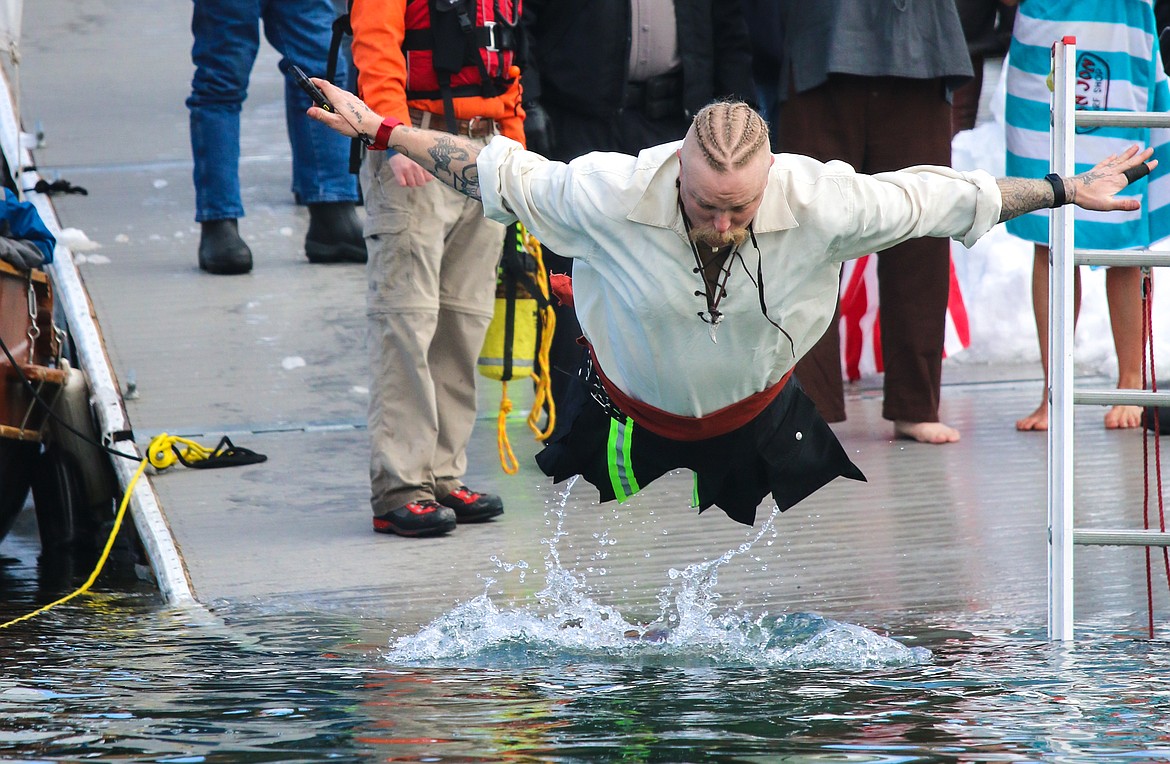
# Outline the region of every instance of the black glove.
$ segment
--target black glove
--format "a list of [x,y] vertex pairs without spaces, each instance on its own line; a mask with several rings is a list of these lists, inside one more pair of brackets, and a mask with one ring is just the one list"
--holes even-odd
[[522,104],[526,114],[524,122],[524,130],[526,138],[526,145],[529,150],[547,157],[553,149],[554,143],[551,121],[543,107],[537,100]]

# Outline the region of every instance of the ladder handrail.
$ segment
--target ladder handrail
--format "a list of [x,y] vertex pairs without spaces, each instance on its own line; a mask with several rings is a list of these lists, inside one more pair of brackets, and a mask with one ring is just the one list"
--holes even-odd
[[[1049,325],[1048,356],[1049,361],[1048,504],[1049,555],[1048,560],[1048,636],[1050,640],[1068,641],[1073,638],[1073,455],[1072,423],[1073,317],[1073,208],[1068,204],[1051,211],[1049,259]],[[1052,142],[1051,171],[1065,177],[1075,174],[1074,149],[1075,132],[1074,107],[1074,78],[1076,57],[1075,38],[1065,37],[1053,46],[1054,81],[1051,138]]]
[[1116,546],[1141,546],[1148,547],[1153,546],[1170,547],[1170,532],[1163,532],[1151,529],[1074,529],[1074,543],[1081,545]]

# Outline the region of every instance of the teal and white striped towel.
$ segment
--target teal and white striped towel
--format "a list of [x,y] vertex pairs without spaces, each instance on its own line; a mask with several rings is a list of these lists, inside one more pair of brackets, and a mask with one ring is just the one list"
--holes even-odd
[[[1076,38],[1077,63],[1076,108],[1124,111],[1170,111],[1170,88],[1161,61],[1151,0],[1024,0],[1018,8],[1009,55],[1006,102],[1006,173],[1011,176],[1039,178],[1050,172],[1051,141],[1049,131],[1052,93],[1047,81],[1052,65],[1051,50],[1053,43],[1069,35]],[[1075,146],[1076,172],[1083,172],[1110,154],[1117,154],[1132,144],[1153,145],[1160,164],[1148,178],[1135,183],[1118,195],[1142,198],[1142,208],[1133,212],[1095,212],[1075,209],[1077,247],[1100,249],[1146,247],[1170,234],[1170,129],[1097,127],[1078,129]],[[1007,221],[1008,232],[1034,243],[1049,242],[1049,211],[1041,210]]]

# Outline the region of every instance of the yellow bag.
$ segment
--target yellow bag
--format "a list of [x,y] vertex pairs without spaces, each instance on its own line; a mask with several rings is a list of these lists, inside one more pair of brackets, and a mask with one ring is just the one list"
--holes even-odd
[[[508,230],[498,271],[497,293],[493,315],[477,363],[479,374],[502,383],[502,398],[497,424],[497,439],[501,465],[507,474],[515,474],[519,467],[506,434],[506,418],[513,406],[507,395],[507,382],[518,378],[532,379],[535,384],[534,404],[526,422],[537,439],[543,441],[551,435],[555,422],[555,405],[551,398],[548,355],[555,323],[555,316],[550,302],[547,274],[543,266],[540,243],[516,222]],[[543,429],[539,420],[545,408],[549,414]],[[535,366],[539,354],[539,372]]]
[[481,375],[490,379],[506,382],[516,378],[530,378],[533,374],[537,348],[538,303],[519,283],[501,278],[498,284],[493,317],[489,326],[478,361],[478,370]]

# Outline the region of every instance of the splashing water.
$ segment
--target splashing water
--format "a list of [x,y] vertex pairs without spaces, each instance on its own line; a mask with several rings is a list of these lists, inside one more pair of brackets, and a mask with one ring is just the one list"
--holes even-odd
[[[824,666],[844,668],[900,667],[928,663],[932,656],[925,647],[912,648],[860,626],[843,623],[811,613],[753,615],[733,610],[715,612],[721,596],[716,590],[719,569],[735,557],[749,552],[755,543],[771,531],[779,510],[775,508],[756,536],[716,558],[669,571],[670,582],[658,596],[661,613],[649,624],[627,621],[617,609],[594,601],[587,593],[586,580],[561,566],[558,543],[564,536],[564,508],[576,478],[571,479],[552,510],[557,518],[553,534],[544,540],[546,585],[536,595],[538,606],[500,609],[487,593],[496,580],[486,577],[485,593],[455,607],[414,634],[396,639],[385,657],[395,665],[524,666],[587,659],[610,662],[698,666],[743,666],[797,668]],[[493,556],[497,568],[525,574],[527,563],[504,563]],[[612,542],[602,537],[603,546]]]

